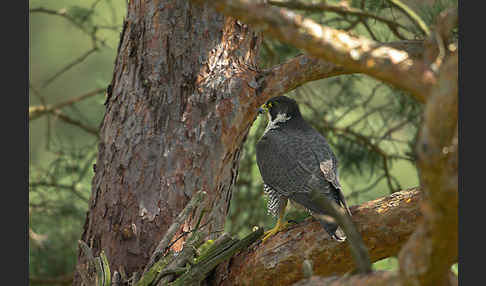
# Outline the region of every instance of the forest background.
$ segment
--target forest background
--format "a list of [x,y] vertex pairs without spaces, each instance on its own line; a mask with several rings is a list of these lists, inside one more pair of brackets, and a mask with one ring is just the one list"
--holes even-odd
[[[31,1],[29,9],[29,277],[31,285],[69,284],[75,270],[78,247],[88,206],[98,141],[98,130],[105,111],[105,91],[113,76],[113,70],[123,19],[126,13],[126,1],[106,0],[80,1]],[[305,118],[327,138],[340,161],[341,182],[349,205],[356,205],[401,190],[418,186],[417,170],[414,164],[414,142],[422,119],[423,107],[401,91],[364,75],[353,74],[315,81],[297,88],[288,94],[299,102]],[[234,189],[225,230],[235,236],[242,237],[251,232],[253,226],[272,227],[276,220],[266,212],[266,199],[263,195],[262,182],[255,161],[255,145],[266,124],[266,118],[259,117],[254,123],[244,146],[237,183]],[[344,14],[318,11],[299,11],[320,23],[385,42],[400,40],[400,36],[412,39],[421,35],[420,28],[415,25],[387,1],[367,1],[363,10],[393,19],[407,27],[405,34],[394,34],[385,23],[377,20],[365,21]],[[298,49],[265,36],[261,51],[261,68],[273,66],[301,53]],[[434,22],[436,16],[447,8],[457,5],[456,1],[404,1],[429,25]],[[375,269],[397,269],[396,258],[388,258],[373,264]],[[287,219],[300,220],[308,214],[293,207],[287,215]],[[350,6],[360,8],[360,1],[348,1]],[[342,1],[326,1],[331,5],[340,5]],[[452,268],[457,275],[457,264]]]

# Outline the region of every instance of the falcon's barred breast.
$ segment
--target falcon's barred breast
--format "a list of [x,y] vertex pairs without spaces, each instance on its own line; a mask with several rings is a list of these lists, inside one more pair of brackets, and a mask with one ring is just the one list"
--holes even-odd
[[[341,186],[338,179],[337,160],[324,137],[305,121],[302,117],[297,104],[294,100],[284,96],[279,96],[270,100],[264,105],[262,110],[267,113],[269,121],[264,133],[257,144],[256,151],[257,163],[264,182],[264,191],[268,198],[268,211],[279,218],[275,228],[266,233],[264,240],[273,235],[281,229],[283,225],[282,221],[288,199],[303,206],[312,214],[326,215],[327,211],[314,202],[311,195],[324,196],[346,209],[347,213],[351,215],[343,195]],[[332,238],[340,241],[346,238],[343,231],[334,223],[324,221],[316,217]]]

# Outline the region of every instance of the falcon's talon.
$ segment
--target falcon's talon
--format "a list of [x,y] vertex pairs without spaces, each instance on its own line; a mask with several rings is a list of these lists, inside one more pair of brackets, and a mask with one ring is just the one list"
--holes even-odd
[[276,234],[280,231],[286,229],[288,222],[282,223],[282,219],[279,218],[275,227],[265,232],[264,231],[264,236],[262,240],[262,242],[265,242],[267,239]]

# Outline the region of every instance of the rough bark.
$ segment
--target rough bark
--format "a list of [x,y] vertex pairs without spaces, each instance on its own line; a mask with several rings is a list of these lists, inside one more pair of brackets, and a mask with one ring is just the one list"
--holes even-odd
[[[234,19],[225,17],[206,6],[193,6],[190,1],[134,1],[128,2],[128,10],[121,35],[112,83],[107,90],[106,111],[100,130],[100,140],[89,208],[82,238],[93,250],[95,256],[104,249],[112,269],[130,275],[143,269],[155,247],[171,223],[196,191],[203,190],[208,194],[204,204],[207,211],[203,221],[213,238],[222,229],[231,197],[231,188],[235,182],[241,146],[256,115],[257,105],[247,99],[256,96],[254,87],[256,57],[260,41],[258,35]],[[191,215],[176,235],[190,228],[194,220]],[[85,260],[80,252],[78,267],[85,267]],[[81,279],[77,274],[73,285],[81,285]],[[179,248],[184,239],[172,247]]]
[[[385,286],[397,286],[406,285],[403,280],[402,281],[396,271],[376,271],[370,274],[366,275],[337,276],[328,277],[314,276],[300,281],[296,283],[292,284],[292,286],[349,286],[362,285]],[[458,277],[454,273],[450,272],[446,278],[450,286],[458,286]]]
[[[431,86],[437,82],[434,74],[424,62],[413,60],[406,51],[389,47],[363,37],[352,36],[346,32],[320,25],[314,21],[288,9],[272,7],[260,1],[238,0],[231,1],[206,1],[222,13],[252,24],[252,26],[261,30],[266,34],[301,49],[310,55],[345,67],[353,72],[366,74],[393,85],[398,88],[409,91],[414,98],[423,104]],[[196,2],[206,2],[201,0],[192,0]]]
[[457,243],[458,239],[457,222],[458,195],[457,190],[457,149],[458,143],[457,132],[457,95],[458,62],[457,53],[448,50],[444,36],[450,34],[450,30],[457,25],[457,9],[451,9],[439,17],[436,27],[427,42],[434,43],[435,49],[430,49],[422,61],[412,61],[406,53],[387,48],[383,49],[377,48],[375,43],[366,39],[351,36],[344,32],[324,27],[289,10],[267,7],[262,3],[243,0],[239,1],[219,1],[212,4],[221,12],[252,23],[262,29],[265,33],[283,41],[301,48],[314,56],[372,76],[410,92],[419,102],[426,102],[425,120],[417,146],[421,185],[427,195],[422,210],[425,218],[400,252],[400,266],[398,284],[409,285],[447,285],[453,283],[449,278],[451,264],[457,261]]
[[[313,273],[322,276],[326,276],[344,273],[356,268],[347,243],[339,243],[329,238],[317,221],[309,219],[304,222],[279,233],[264,244],[256,244],[232,258],[228,265],[223,265],[218,269],[216,285],[289,285],[303,278],[302,264],[304,260],[311,260],[313,264]],[[417,225],[421,216],[419,206],[422,196],[420,190],[412,189],[398,192],[386,197],[367,202],[361,205],[351,207],[352,219],[368,248],[371,261],[377,261],[384,258],[397,255],[401,247],[407,240]]]
[[[203,204],[206,210],[203,223],[212,238],[222,229],[231,197],[231,189],[236,180],[240,150],[260,104],[277,93],[333,73],[325,72],[318,75],[309,66],[301,71],[304,76],[281,88],[283,73],[272,79],[257,70],[256,63],[260,37],[246,25],[230,17],[220,15],[207,5],[193,6],[189,0],[153,1],[131,0],[121,35],[112,83],[107,90],[106,112],[100,130],[100,141],[88,212],[82,237],[96,256],[103,250],[109,261],[111,270],[123,273],[141,272],[153,251],[173,221],[196,191],[203,190],[208,194]],[[258,9],[249,14],[241,7],[235,15],[261,23],[280,17],[293,29],[278,30],[263,26],[264,30],[289,43],[299,29],[304,35],[295,38],[298,46],[303,43],[321,48],[310,49],[310,54],[344,67],[350,72],[363,72],[412,92],[418,100],[424,101],[436,79],[422,63],[411,60],[408,53],[365,40],[355,38],[335,30],[322,29],[290,12],[270,14],[278,10]],[[315,267],[315,273],[341,273],[352,268],[351,256],[344,244],[334,246],[334,250],[342,248],[336,255],[327,248],[333,242],[321,243],[315,253],[299,246],[315,240],[314,232],[321,231],[317,223],[308,222],[276,236],[267,246],[254,248],[232,260],[230,271],[217,276],[221,283],[247,284],[257,278],[256,272],[248,272],[258,255],[266,272],[273,277],[288,277],[299,280],[295,265],[286,263],[291,253],[298,253],[323,264]],[[378,213],[396,209],[385,203],[386,207],[368,211],[376,224],[372,229],[364,228],[357,211],[354,219],[364,236],[373,261],[395,254],[413,229],[417,216],[392,212],[390,216]],[[422,165],[426,177],[421,177],[433,204],[424,204],[423,213],[431,213],[423,229],[416,232],[419,238],[424,237],[428,244],[421,250],[437,253],[452,245],[446,244],[431,246],[439,236],[429,236],[429,231],[435,231],[436,222],[444,223],[458,208],[440,201],[438,189],[446,183],[453,187],[455,169],[434,169],[442,162],[454,164],[454,157],[449,156],[446,161],[430,161],[431,165]],[[401,255],[401,268],[411,259],[430,258],[411,266],[411,272],[399,272],[404,281],[442,281],[430,276],[429,266],[445,269],[455,258],[449,254],[441,261],[416,254]],[[448,134],[445,141],[433,142],[431,150],[450,150],[454,144],[442,145],[451,138]],[[197,218],[192,214],[174,236],[190,229]],[[404,232],[385,240],[384,236],[395,230]],[[78,267],[85,267],[86,260],[80,252]],[[442,172],[440,176],[428,176],[426,170]],[[384,244],[395,247],[390,253],[382,249]],[[445,206],[452,206],[451,210],[435,216]],[[81,285],[80,277],[76,274],[73,285]],[[322,70],[330,67],[322,63],[314,63]],[[172,246],[180,250],[184,238]],[[295,58],[293,64],[303,62],[306,57]],[[451,234],[451,244],[457,241],[457,234]],[[381,221],[384,217],[391,217],[391,224]],[[454,189],[444,192],[454,197]],[[240,276],[231,278],[236,271],[240,271]],[[293,252],[281,251],[287,247]],[[443,118],[431,116],[437,121]],[[247,280],[235,280],[246,276]]]
[[[263,101],[275,96],[282,95],[308,82],[321,79],[347,74],[357,73],[356,72],[344,66],[338,65],[320,58],[313,57],[306,55],[299,55],[282,64],[277,65],[266,70],[261,71],[261,76],[258,77],[259,91],[259,95]],[[423,41],[402,41],[386,43],[381,44],[381,46],[405,51],[409,57],[416,60],[423,57],[425,49]]]
[[438,84],[433,90],[425,112],[425,120],[417,146],[417,152],[419,157],[418,164],[420,172],[420,181],[426,193],[426,199],[421,207],[425,220],[419,225],[410,239],[400,252],[399,258],[401,278],[409,285],[448,285],[447,274],[452,264],[458,261],[458,138],[458,57],[456,53],[447,60],[442,66]]

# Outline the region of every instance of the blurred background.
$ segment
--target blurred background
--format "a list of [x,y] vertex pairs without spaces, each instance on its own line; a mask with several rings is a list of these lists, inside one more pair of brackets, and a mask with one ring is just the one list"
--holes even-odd
[[[123,19],[126,13],[126,0],[61,0],[51,1],[31,0],[29,11],[29,86],[29,275],[31,285],[58,285],[70,283],[77,257],[77,241],[81,236],[91,190],[91,182],[97,149],[97,131],[104,114],[105,91],[111,80]],[[327,138],[338,159],[341,182],[349,205],[354,205],[419,185],[414,160],[414,144],[418,128],[422,119],[422,107],[405,94],[363,75],[346,75],[312,82],[298,88],[286,95],[297,100],[306,119]],[[239,175],[233,194],[225,230],[235,236],[242,236],[250,232],[253,226],[272,227],[277,220],[266,212],[266,199],[263,194],[262,181],[255,161],[255,145],[266,125],[266,118],[260,116],[251,128],[240,163]],[[345,5],[388,18],[405,27],[396,32],[384,23],[338,13],[315,11],[300,12],[320,23],[383,42],[422,38],[420,30],[387,1],[376,0],[372,1],[326,1],[331,5]],[[261,69],[267,68],[300,54],[299,50],[265,37],[261,50]],[[458,2],[444,0],[440,1],[405,1],[430,25],[438,12]],[[393,269],[396,265],[396,258],[389,258],[373,264],[376,269]],[[286,218],[297,220],[307,217],[307,213],[290,207]]]

